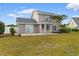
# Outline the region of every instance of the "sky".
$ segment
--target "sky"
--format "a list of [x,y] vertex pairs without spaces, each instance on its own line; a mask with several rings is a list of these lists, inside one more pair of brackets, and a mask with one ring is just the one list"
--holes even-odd
[[57,14],[64,14],[68,16],[68,18],[64,20],[63,19],[63,23],[68,23],[69,22],[71,18],[76,16],[77,18],[79,15],[79,4],[75,3],[0,3],[0,21],[4,22],[6,25],[11,24],[16,24],[16,18],[19,17],[31,18],[32,12],[33,10],[37,10],[41,11],[54,13]]

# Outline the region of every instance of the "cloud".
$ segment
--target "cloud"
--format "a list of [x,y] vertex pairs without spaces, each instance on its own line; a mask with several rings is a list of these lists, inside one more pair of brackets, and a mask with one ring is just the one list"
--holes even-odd
[[66,8],[74,10],[74,11],[78,11],[79,9],[79,3],[69,3],[66,7]]
[[74,17],[79,17],[79,15],[73,15],[75,16],[71,16]]
[[25,17],[22,15],[17,15],[17,17]]
[[18,17],[25,17],[23,15],[19,15],[13,14],[9,14],[7,15],[15,18]]
[[20,14],[29,14],[33,12],[33,11],[37,9],[25,9],[17,13]]
[[[30,14],[35,10],[37,9],[25,9],[21,11],[20,11],[15,14],[8,14],[8,16],[16,18],[17,17],[23,17],[28,15],[29,14]],[[18,10],[13,10],[16,11]]]
[[14,14],[8,14],[8,16],[15,17],[17,16]]

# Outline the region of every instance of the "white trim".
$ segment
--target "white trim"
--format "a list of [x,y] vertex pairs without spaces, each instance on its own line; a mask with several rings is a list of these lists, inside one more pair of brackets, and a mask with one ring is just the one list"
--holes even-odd
[[42,31],[41,32],[42,27],[41,29],[41,24],[39,24],[40,30],[40,34]]
[[46,24],[44,24],[44,32],[46,32]]
[[54,24],[52,23],[45,22],[33,23],[27,23],[21,22],[17,22],[17,24]]

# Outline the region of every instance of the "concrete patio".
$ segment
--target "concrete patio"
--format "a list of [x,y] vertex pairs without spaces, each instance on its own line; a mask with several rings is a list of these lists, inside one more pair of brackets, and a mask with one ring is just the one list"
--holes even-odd
[[[28,33],[26,34],[21,34],[21,36],[29,36],[40,35],[57,35],[59,33]],[[14,34],[17,35],[19,34]]]

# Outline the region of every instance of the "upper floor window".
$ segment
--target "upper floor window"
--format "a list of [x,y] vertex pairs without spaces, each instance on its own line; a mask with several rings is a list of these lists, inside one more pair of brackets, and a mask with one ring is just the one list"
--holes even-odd
[[48,21],[50,21],[50,18],[45,19]]
[[53,19],[53,16],[50,16],[50,19]]

